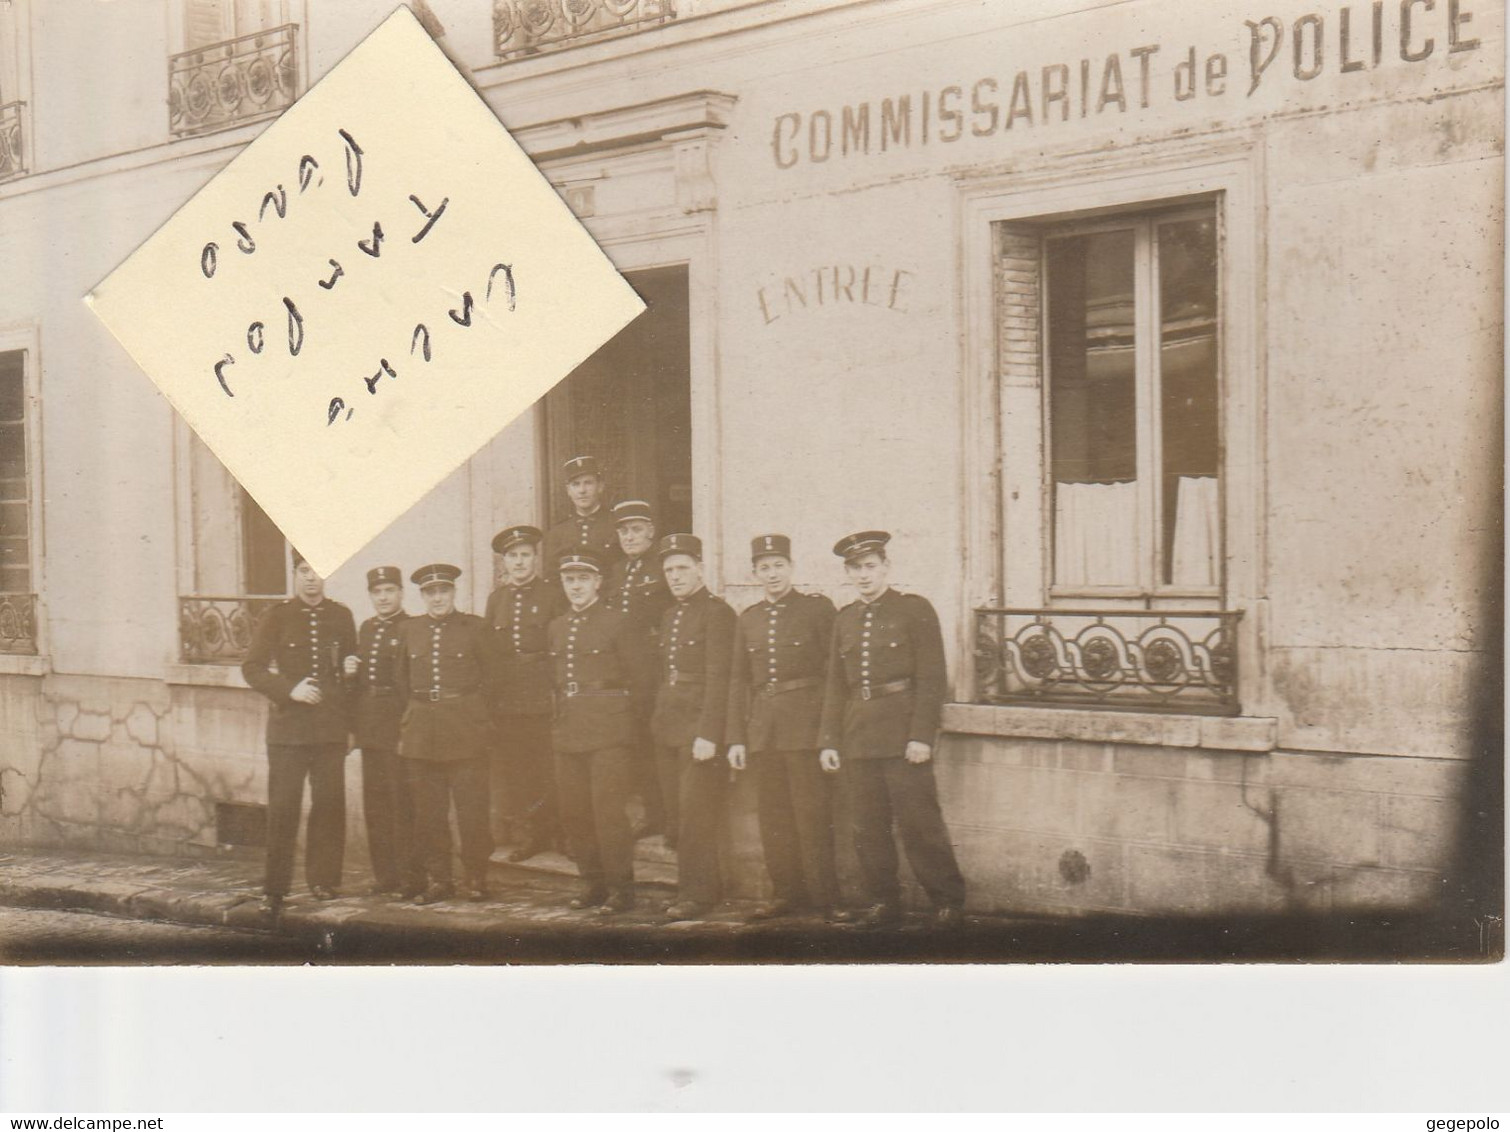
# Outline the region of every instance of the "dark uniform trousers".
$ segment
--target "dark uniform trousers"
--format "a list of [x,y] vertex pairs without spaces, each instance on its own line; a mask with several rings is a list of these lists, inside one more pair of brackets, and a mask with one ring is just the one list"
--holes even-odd
[[[313,605],[292,598],[271,608],[258,623],[241,670],[248,684],[271,701],[267,725],[268,773],[268,838],[264,887],[268,896],[286,896],[290,889],[306,779],[310,782],[311,805],[306,836],[306,882],[312,887],[340,888],[345,836],[344,758],[349,748],[349,701],[343,678],[344,658],[355,654],[357,644],[354,619],[348,607],[327,598]],[[289,695],[304,679],[312,679],[323,693],[320,705],[294,702]]]
[[406,781],[412,794],[420,856],[430,884],[449,885],[452,875],[452,845],[449,813],[454,804],[462,864],[469,881],[484,883],[493,846],[489,823],[489,757],[495,738],[483,690],[491,670],[491,655],[487,652],[485,623],[480,617],[454,612],[444,618],[410,617],[399,630],[404,648],[396,672],[398,686],[407,690],[410,699],[402,719],[399,751]]
[[[730,773],[723,751],[735,616],[730,606],[704,589],[676,601],[663,612],[659,630],[659,685],[652,725],[657,744],[657,758],[669,842],[674,842],[678,853],[678,896],[680,901],[711,905],[720,897],[719,835],[723,826],[725,798]],[[712,759],[697,761],[691,751],[697,737],[713,742],[719,749]]]
[[965,887],[939,806],[932,762],[912,764],[903,757],[910,740],[935,745],[947,683],[942,637],[936,612],[926,598],[889,589],[872,603],[854,602],[839,612],[833,633],[819,745],[841,751],[841,779],[848,794],[855,845],[868,900],[895,905],[900,893],[895,835],[899,833],[911,868],[935,907],[959,907],[965,900]]
[[373,617],[363,622],[358,635],[360,665],[355,676],[355,744],[361,751],[363,806],[371,864],[377,888],[385,891],[418,889],[423,883],[414,832],[413,802],[398,753],[400,723],[406,704],[406,691],[396,686],[396,672],[402,641],[398,627],[408,618],[401,611],[388,619]]
[[345,836],[344,762],[347,752],[345,743],[311,744],[277,744],[268,742],[268,839],[264,889],[269,895],[283,896],[290,892],[306,777],[309,781],[311,798],[305,849],[305,873],[307,884],[337,890],[341,882]]
[[572,610],[555,619],[549,627],[549,646],[556,697],[552,736],[561,819],[586,893],[594,898],[630,892],[633,884],[633,839],[627,813],[631,774],[632,715],[628,687],[636,657],[625,617],[599,600],[584,610]]
[[791,591],[776,601],[761,600],[739,614],[733,643],[727,742],[747,746],[747,764],[755,779],[760,833],[767,869],[776,899],[802,907],[833,908],[839,903],[833,840],[831,782],[819,764],[817,736],[823,702],[823,685],[835,614],[833,605],[825,596]]
[[644,806],[644,821],[648,829],[666,831],[670,844],[675,844],[674,827],[668,827],[651,723],[656,695],[656,639],[660,617],[672,600],[658,562],[648,553],[637,558],[623,559],[615,563],[605,584],[607,605],[619,611],[628,619],[633,644],[640,658],[631,674],[631,708],[634,719],[634,733],[631,745],[631,792],[639,794]]
[[492,669],[489,695],[498,737],[494,750],[492,784],[496,811],[514,826],[514,836],[543,846],[555,842],[560,833],[551,735],[552,677],[547,628],[568,606],[559,585],[537,578],[522,585],[503,584],[490,595],[484,616]]

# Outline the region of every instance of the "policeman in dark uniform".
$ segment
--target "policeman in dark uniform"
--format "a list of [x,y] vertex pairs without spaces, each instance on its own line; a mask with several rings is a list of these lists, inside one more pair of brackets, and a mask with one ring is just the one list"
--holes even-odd
[[829,781],[819,765],[818,730],[822,709],[826,668],[835,614],[833,603],[821,594],[802,594],[792,588],[791,540],[780,534],[767,534],[751,540],[752,566],[766,596],[738,615],[733,642],[727,732],[729,765],[744,771],[748,757],[756,779],[759,828],[774,899],[753,912],[751,919],[764,919],[815,909],[829,919],[842,920],[849,917],[839,911]]
[[376,615],[363,622],[358,633],[358,655],[346,658],[346,675],[354,696],[354,737],[361,756],[364,812],[374,879],[374,894],[402,894],[412,899],[424,889],[413,836],[413,805],[398,754],[400,722],[407,704],[407,691],[397,683],[396,667],[403,648],[399,628],[408,616],[402,607],[402,574],[397,566],[381,566],[368,571],[366,582]]
[[455,804],[466,899],[476,901],[487,898],[486,873],[493,846],[489,829],[489,755],[495,742],[485,692],[489,674],[488,631],[482,618],[455,610],[455,582],[462,570],[450,564],[431,564],[416,570],[410,578],[420,589],[427,615],[408,619],[400,628],[403,651],[398,660],[397,679],[410,698],[401,723],[399,752],[414,801],[416,834],[428,884],[415,903],[430,904],[453,896],[449,811]]
[[551,737],[552,679],[547,626],[567,608],[561,589],[542,579],[540,572],[540,529],[522,524],[503,529],[492,541],[492,550],[502,558],[504,582],[489,596],[484,615],[492,657],[489,699],[499,739],[493,765],[495,794],[501,788],[504,813],[509,813],[521,838],[508,855],[509,862],[523,862],[556,845],[559,827]]
[[547,569],[553,572],[562,555],[575,552],[589,552],[596,556],[606,572],[621,556],[614,518],[604,503],[604,478],[596,458],[589,456],[576,456],[566,461],[563,468],[565,487],[573,508],[573,515],[548,529],[542,548]]
[[623,557],[613,565],[605,584],[605,601],[629,618],[633,640],[642,657],[634,669],[632,704],[635,716],[636,736],[632,751],[633,786],[642,799],[644,810],[633,829],[636,839],[665,831],[664,814],[650,723],[656,692],[656,638],[661,615],[672,600],[655,549],[655,515],[647,500],[624,500],[612,508]]
[[674,919],[698,919],[721,899],[721,883],[718,850],[729,766],[718,756],[724,737],[735,613],[725,602],[708,593],[702,576],[702,541],[690,534],[669,534],[657,549],[674,602],[662,615],[659,633],[659,685],[652,720],[668,830],[678,843],[678,899],[665,910]]
[[561,817],[581,876],[582,889],[569,905],[576,910],[593,909],[604,916],[629,911],[634,908],[633,842],[626,810],[630,786],[630,746],[634,735],[629,686],[636,655],[624,615],[600,600],[604,567],[598,556],[584,551],[565,554],[557,561],[558,571],[570,609],[550,624],[549,637],[557,704],[552,729]]
[[324,596],[324,583],[297,550],[292,551],[296,596],[271,608],[258,623],[241,670],[248,684],[271,701],[266,730],[268,755],[268,825],[263,910],[276,915],[290,888],[306,778],[310,784],[311,807],[307,824],[305,874],[312,895],[318,900],[331,900],[339,893],[345,840],[344,760],[349,748],[349,701],[342,678],[346,657],[356,654],[355,621],[349,608]]
[[914,873],[934,904],[936,922],[943,927],[959,927],[966,890],[939,806],[931,758],[947,689],[944,651],[937,613],[927,599],[888,588],[887,532],[866,530],[841,539],[834,548],[860,598],[839,612],[832,640],[819,738],[823,768],[838,771],[841,757],[853,816],[853,833],[867,897],[872,903],[861,919],[872,926],[901,921],[900,894],[893,819]]

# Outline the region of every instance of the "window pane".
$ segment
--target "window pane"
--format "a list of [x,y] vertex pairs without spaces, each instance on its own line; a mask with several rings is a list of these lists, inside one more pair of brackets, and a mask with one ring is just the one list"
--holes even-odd
[[1161,386],[1162,580],[1165,584],[1206,586],[1219,584],[1221,547],[1219,505],[1217,240],[1213,217],[1160,224],[1156,233],[1159,276],[1159,355]]
[[1062,585],[1130,585],[1138,582],[1136,373],[1134,315],[1134,232],[1130,229],[1052,239],[1047,242],[1050,457],[1050,477],[1053,488],[1055,581]]
[[24,355],[22,351],[0,352],[0,422],[16,422],[23,420],[24,408]]
[[0,479],[17,479],[24,478],[26,473],[25,460],[25,435],[24,426],[20,423],[0,423]]
[[246,592],[250,594],[271,595],[287,594],[287,572],[285,566],[286,543],[281,532],[245,490],[239,489],[241,503],[243,566]]

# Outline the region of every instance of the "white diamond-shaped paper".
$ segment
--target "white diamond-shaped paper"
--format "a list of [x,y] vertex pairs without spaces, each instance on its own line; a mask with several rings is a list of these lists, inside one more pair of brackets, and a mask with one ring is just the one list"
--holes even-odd
[[643,310],[643,304],[546,180],[406,8],[400,8],[229,164],[85,299],[196,432],[321,575],[329,575]]

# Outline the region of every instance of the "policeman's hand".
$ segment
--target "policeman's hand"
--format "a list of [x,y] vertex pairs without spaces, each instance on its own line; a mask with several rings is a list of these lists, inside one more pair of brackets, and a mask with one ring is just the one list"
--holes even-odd
[[351,677],[357,674],[360,664],[360,659],[355,655],[344,658],[344,673],[347,677]]
[[316,705],[322,702],[322,695],[318,686],[311,678],[304,678],[290,691],[290,698],[295,702],[312,705]]
[[746,767],[746,747],[741,744],[734,744],[729,747],[727,754],[728,761],[731,768],[737,771],[743,771]]
[[930,745],[917,741],[909,741],[906,748],[905,757],[908,762],[914,764],[924,764],[931,760],[932,750]]
[[693,743],[692,752],[694,759],[698,761],[706,761],[711,759],[717,754],[717,745],[712,742],[702,738],[696,738]]
[[837,772],[840,768],[840,759],[839,752],[834,749],[825,749],[820,752],[819,759],[821,768],[827,772]]

